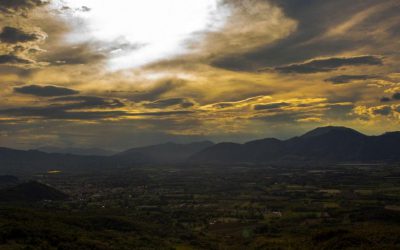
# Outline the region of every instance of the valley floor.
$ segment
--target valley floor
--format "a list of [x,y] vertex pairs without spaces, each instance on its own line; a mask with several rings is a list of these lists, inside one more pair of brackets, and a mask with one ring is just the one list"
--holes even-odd
[[70,200],[58,202],[45,201],[37,203],[0,203],[0,249],[400,249],[400,167],[382,165],[350,165],[315,167],[237,166],[202,166],[198,167],[180,166],[150,166],[138,168],[111,170],[77,175],[57,172],[45,173],[27,177],[54,187],[70,196]]

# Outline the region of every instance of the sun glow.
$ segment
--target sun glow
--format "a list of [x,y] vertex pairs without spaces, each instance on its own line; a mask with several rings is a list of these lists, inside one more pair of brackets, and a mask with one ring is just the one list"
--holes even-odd
[[70,43],[89,42],[100,42],[109,45],[108,51],[110,56],[109,66],[112,70],[140,66],[167,57],[183,53],[187,50],[183,43],[197,32],[216,30],[223,26],[224,18],[217,14],[220,0],[102,0],[65,0],[52,5],[57,9],[61,8],[71,10],[65,15],[70,20],[72,14],[77,21],[73,24],[74,28],[67,38]]

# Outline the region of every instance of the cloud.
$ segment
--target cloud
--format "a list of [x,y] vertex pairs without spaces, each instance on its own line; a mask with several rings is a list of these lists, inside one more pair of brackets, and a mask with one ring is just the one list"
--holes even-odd
[[306,118],[302,118],[297,120],[297,122],[304,123],[320,123],[324,121],[319,117],[308,117]]
[[220,102],[207,105],[203,106],[202,108],[206,110],[219,110],[230,109],[228,110],[235,109],[239,109],[248,108],[250,105],[259,103],[268,100],[272,99],[271,98],[270,96],[255,96],[242,100],[227,102]]
[[114,118],[122,116],[127,113],[123,111],[69,111],[65,110],[63,106],[49,106],[47,107],[28,107],[18,108],[12,109],[0,110],[0,114],[5,115],[17,117],[39,117],[48,119],[69,120],[94,120],[110,118]]
[[20,10],[24,11],[48,4],[49,2],[50,1],[40,0],[1,0],[0,3],[0,11],[3,11],[8,13],[12,13]]
[[395,105],[387,105],[373,106],[369,107],[362,105],[364,106],[358,106],[354,108],[353,113],[357,115],[362,119],[365,120],[369,120],[380,119],[383,117],[389,118],[390,119],[394,119],[392,118],[399,119],[396,116],[395,112],[399,107]]
[[153,112],[146,112],[132,113],[128,113],[127,116],[167,116],[184,115],[193,114],[196,112],[194,111],[188,111],[182,110],[184,111],[171,111]]
[[387,116],[391,114],[392,110],[393,109],[389,106],[381,106],[379,107],[375,107],[377,108],[373,109],[373,114],[378,115]]
[[325,118],[331,120],[338,120],[342,121],[343,120],[348,120],[352,119],[351,114],[354,108],[354,103],[337,103],[335,104],[328,104],[327,107],[328,108],[324,113]]
[[279,112],[277,113],[268,113],[253,117],[255,118],[253,119],[261,120],[267,123],[276,124],[292,124],[297,122],[305,118],[307,118],[307,115],[299,113],[293,112]]
[[[44,66],[46,63],[42,62],[38,62],[34,59],[36,55],[43,51],[39,46],[47,38],[47,34],[41,31],[37,31],[41,28],[28,28],[27,30],[13,27],[14,26],[4,26],[0,32],[0,64],[5,65],[9,65],[16,66],[22,68],[31,68],[40,66]],[[26,31],[31,30],[33,31]]]
[[73,46],[67,45],[69,46],[60,46],[55,48],[51,51],[42,54],[40,58],[42,60],[48,62],[52,65],[58,66],[69,65],[82,65],[95,63],[104,61],[107,58],[106,53],[99,50],[95,50],[92,44],[87,43],[78,44]]
[[152,86],[141,89],[131,95],[131,99],[134,101],[155,101],[160,98],[165,94],[184,86],[186,83],[184,80],[175,78],[170,78],[172,79],[164,79],[157,82],[153,85]]
[[254,110],[270,110],[277,109],[285,107],[291,106],[291,104],[286,102],[278,102],[276,103],[260,104],[258,104],[254,106]]
[[170,98],[172,99],[167,99],[159,100],[152,102],[144,104],[145,107],[147,108],[156,109],[160,109],[172,107],[189,108],[194,106],[195,104],[194,102],[185,98]]
[[93,100],[80,103],[68,104],[57,104],[40,107],[24,107],[0,110],[0,115],[12,117],[19,117],[42,118],[58,120],[98,120],[114,118],[115,119],[125,117],[139,117],[143,116],[148,117],[162,117],[193,114],[196,111],[173,111],[151,112],[130,112],[122,110],[88,110],[86,109],[99,108],[105,108],[112,109],[124,106],[114,100],[104,100],[103,103],[97,102]]
[[16,43],[22,43],[36,41],[42,38],[42,36],[38,34],[34,33],[29,33],[17,28],[6,26],[5,28],[4,26],[0,34],[0,41],[3,43],[15,44]]
[[334,84],[343,84],[355,81],[358,81],[367,80],[380,78],[378,76],[370,75],[338,75],[340,76],[335,76],[327,79],[324,81],[329,82],[330,82]]
[[254,113],[254,118],[263,120],[271,123],[282,123],[282,125],[287,125],[291,123],[302,122],[316,122],[329,121],[333,120],[338,121],[350,120],[350,115],[354,108],[354,104],[348,102],[344,103],[331,103],[326,99],[320,99],[317,98],[313,99],[290,99],[283,101],[271,103],[263,103],[254,105],[254,110],[259,112]]
[[103,63],[107,60],[126,53],[137,50],[147,45],[144,44],[136,43],[131,43],[122,38],[111,41],[103,41],[93,40],[84,42],[74,43],[74,45],[62,43],[57,44],[50,50],[46,50],[40,56],[40,60],[48,62],[52,65],[57,66],[80,65],[94,65],[99,63]]
[[125,107],[125,105],[121,100],[117,99],[112,99],[94,96],[66,96],[62,97],[59,97],[51,99],[50,101],[59,103],[63,103],[61,107],[64,109],[73,109],[71,110],[80,109],[113,109]]
[[94,120],[110,118],[116,118],[129,114],[125,111],[117,110],[114,109],[125,107],[125,104],[121,101],[117,99],[111,99],[93,96],[63,96],[49,99],[50,105],[35,107],[23,107],[0,110],[0,115],[3,115],[15,117],[38,117],[50,119],[90,120]]
[[313,73],[326,72],[333,71],[345,66],[350,66],[373,65],[383,65],[383,61],[380,57],[369,55],[364,56],[344,57],[336,57],[315,59],[307,61],[302,63],[298,63],[275,67],[274,70],[281,73],[291,73],[306,74]]
[[391,98],[387,97],[382,97],[380,100],[380,102],[388,102],[392,101]]
[[[399,3],[395,1],[353,0],[350,5],[348,0],[323,1],[317,0],[300,1],[288,0],[270,0],[269,2],[280,7],[287,17],[297,22],[297,28],[289,35],[271,44],[267,43],[252,50],[246,52],[230,50],[225,53],[221,53],[213,60],[212,65],[229,70],[254,72],[260,69],[269,68],[310,60],[314,58],[327,57],[339,54],[344,54],[350,51],[363,51],[363,53],[376,53],[375,46],[380,46],[387,49],[392,43],[387,41],[392,41],[399,38],[386,33],[391,26],[398,26],[398,21]],[[327,32],[332,35],[326,37]],[[336,32],[329,32],[334,29]],[[336,13],[332,17],[332,12]],[[337,32],[339,27],[341,32]]]
[[400,92],[397,92],[393,94],[391,98],[389,97],[383,97],[379,100],[382,102],[387,102],[396,101],[400,100]]
[[79,10],[79,11],[84,12],[90,12],[91,10],[92,9],[86,6],[82,6]]
[[75,90],[67,88],[55,86],[50,86],[32,85],[28,85],[30,86],[16,87],[14,88],[14,92],[22,94],[32,95],[42,97],[46,97],[63,96],[79,94],[79,92]]
[[28,65],[36,63],[32,60],[20,57],[16,55],[8,54],[2,54],[4,55],[0,55],[0,66],[1,64],[10,65],[16,65],[21,64]]
[[204,40],[196,39],[188,46],[198,49],[204,49],[209,53],[214,54],[229,51],[240,52],[248,51],[284,38],[291,34],[297,27],[297,22],[287,17],[281,8],[267,1],[259,0],[253,0],[250,4],[244,5],[245,1],[225,0],[220,3],[220,14],[225,23],[221,29],[215,29],[206,33],[200,33],[200,37]]

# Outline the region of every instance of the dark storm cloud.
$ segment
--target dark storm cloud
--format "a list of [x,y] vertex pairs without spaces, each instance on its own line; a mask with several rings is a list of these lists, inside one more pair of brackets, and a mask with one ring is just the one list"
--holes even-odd
[[20,10],[28,10],[36,7],[43,6],[49,3],[49,1],[39,0],[1,0],[0,3],[0,11],[7,12],[14,12]]
[[30,86],[16,87],[14,88],[14,92],[22,94],[32,95],[42,97],[46,97],[63,96],[79,94],[79,92],[75,90],[67,88],[55,86],[48,86],[32,85],[28,85]]
[[172,99],[167,99],[159,100],[149,103],[143,105],[148,108],[159,109],[171,107],[176,106],[174,107],[187,108],[194,107],[195,103],[185,98],[170,98]]
[[376,56],[372,56],[368,55],[369,56],[344,57],[336,57],[320,59],[315,59],[301,63],[291,64],[278,67],[275,67],[274,70],[281,73],[290,73],[307,74],[312,73],[327,72],[336,70],[342,67],[349,66],[372,65],[382,65],[383,63],[382,59]]
[[400,91],[399,93],[396,93],[391,97],[395,100],[400,100]]
[[2,30],[0,34],[0,41],[3,43],[7,43],[11,44],[29,42],[35,41],[40,39],[40,35],[33,33],[29,33],[17,28],[7,26],[2,29]]
[[377,76],[369,75],[338,75],[340,76],[335,76],[327,79],[324,81],[329,82],[330,82],[334,84],[342,84],[349,83],[355,81],[366,80],[375,79],[379,78]]
[[254,110],[270,110],[277,109],[289,106],[291,105],[290,103],[282,102],[278,103],[274,103],[264,104],[258,104],[254,106]]
[[305,61],[319,57],[326,57],[339,53],[358,49],[365,46],[373,44],[374,37],[370,36],[366,36],[361,39],[358,37],[352,37],[352,29],[348,34],[332,37],[323,37],[327,31],[339,26],[362,11],[384,4],[392,4],[392,7],[378,13],[373,13],[370,18],[365,19],[362,23],[358,24],[354,29],[367,30],[378,26],[377,25],[397,16],[400,9],[398,2],[390,0],[386,2],[371,0],[353,0],[350,5],[348,0],[323,1],[319,0],[297,1],[299,0],[271,0],[271,2],[281,7],[287,16],[298,22],[298,28],[288,36],[272,44],[267,44],[247,52],[236,53],[234,50],[224,54],[214,56],[211,61],[211,65],[221,68],[239,71],[256,71],[263,68],[273,68],[279,65],[287,65],[297,62]]
[[4,55],[0,55],[0,65],[3,64],[33,64],[34,62],[34,61],[20,57],[15,55],[9,54],[2,54]]

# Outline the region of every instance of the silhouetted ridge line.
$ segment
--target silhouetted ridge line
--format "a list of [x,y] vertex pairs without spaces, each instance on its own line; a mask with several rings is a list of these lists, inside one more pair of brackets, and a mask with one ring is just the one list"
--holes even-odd
[[4,148],[0,148],[0,174],[31,173],[41,173],[53,170],[57,170],[73,172],[80,171],[91,171],[101,168],[132,167],[145,164],[200,164],[209,163],[218,164],[247,163],[256,164],[265,163],[284,164],[288,163],[297,164],[310,162],[319,163],[370,162],[395,162],[400,161],[400,132],[389,132],[379,136],[368,136],[350,128],[329,126],[315,129],[304,134],[304,135],[286,140],[280,140],[273,138],[269,138],[251,141],[243,144],[225,142],[217,144],[207,141],[187,144],[167,143],[145,147],[135,148],[110,156],[85,156],[69,154],[47,153],[34,150],[27,151]]
[[203,141],[201,142],[196,142],[188,144],[182,144],[174,143],[170,142],[162,144],[130,149],[121,153],[115,155],[114,157],[116,160],[120,160],[124,162],[145,163],[177,163],[186,161],[190,156],[199,152],[205,149],[214,145],[214,143],[209,141]]
[[350,128],[329,126],[315,129],[306,133],[299,137],[295,137],[288,140],[282,141],[272,138],[261,140],[252,141],[244,144],[236,144],[222,143],[206,149],[201,152],[190,157],[189,162],[194,163],[283,163],[291,162],[293,163],[308,162],[366,162],[370,161],[385,162],[400,161],[400,132],[392,132],[377,136],[368,136]]

